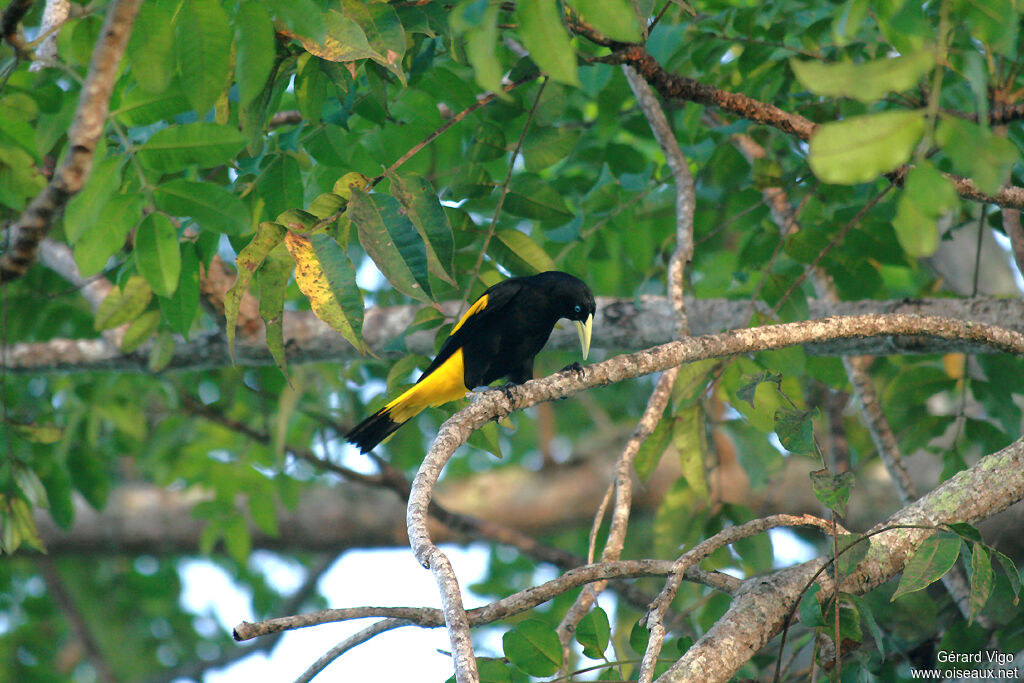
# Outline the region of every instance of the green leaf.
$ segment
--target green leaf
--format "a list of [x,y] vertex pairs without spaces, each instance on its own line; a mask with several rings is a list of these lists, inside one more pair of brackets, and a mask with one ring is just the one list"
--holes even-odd
[[845,516],[850,490],[854,483],[854,476],[852,472],[844,472],[836,475],[826,469],[821,469],[810,473],[813,491],[817,499],[826,507],[837,512],[840,516]]
[[453,33],[464,35],[466,42],[466,55],[470,64],[473,68],[476,83],[487,92],[502,92],[501,81],[503,70],[496,52],[499,34],[497,25],[500,8],[498,3],[487,2],[485,12],[478,12],[480,3],[475,0],[466,0],[458,5],[450,14],[450,24]]
[[60,441],[63,436],[63,432],[62,428],[54,424],[50,423],[48,424],[19,424],[13,425],[14,431],[19,437],[27,441],[40,444],[49,445]]
[[356,283],[356,270],[349,257],[333,237],[324,233],[318,233],[311,237],[312,246],[328,283],[351,330],[351,336],[345,336],[355,348],[365,353],[367,347],[361,336],[364,310],[364,305],[361,291]]
[[154,189],[154,198],[159,209],[173,216],[191,217],[202,228],[216,232],[234,235],[243,234],[250,229],[250,219],[249,210],[241,199],[219,185],[199,182],[179,178],[162,183]]
[[109,258],[121,250],[129,233],[140,222],[145,201],[141,194],[135,193],[115,196],[102,207],[95,223],[90,226],[74,246],[74,258],[82,277],[89,277],[98,273],[104,268]]
[[196,112],[202,116],[211,108],[228,86],[231,67],[232,33],[228,16],[218,0],[185,0],[175,17],[174,26],[175,45],[174,50],[182,82],[187,84],[186,93]]
[[916,258],[930,256],[938,246],[939,237],[937,220],[940,216],[956,207],[959,200],[957,193],[951,182],[936,169],[930,162],[925,161],[914,167],[908,174],[904,184],[904,192],[899,201],[893,224],[900,244],[908,255]]
[[1012,50],[1018,33],[1018,5],[1012,0],[986,0],[982,2],[974,0],[965,0],[956,3],[957,9],[965,17],[973,35],[985,42],[991,50],[998,53]]
[[562,127],[545,127],[533,129],[527,138],[523,147],[523,154],[527,171],[535,172],[551,166],[567,158],[582,134],[579,129]]
[[253,0],[246,0],[239,5],[234,22],[237,51],[235,63],[235,76],[238,86],[240,105],[246,105],[253,101],[262,91],[272,71],[275,55],[274,32],[273,24],[264,4]]
[[182,170],[194,165],[204,169],[228,163],[245,147],[246,140],[242,133],[235,127],[208,122],[196,122],[187,124],[171,126],[156,132],[138,151],[138,157],[143,164],[158,171],[170,173]]
[[[286,229],[277,223],[263,222],[258,226],[255,236],[238,254],[236,261],[237,276],[234,284],[225,295],[225,304],[226,332],[230,352],[233,358],[237,319],[241,302],[257,269],[262,265],[268,254],[284,240]],[[281,301],[283,310],[283,294]]]
[[177,287],[181,269],[181,262],[178,233],[174,225],[168,217],[162,213],[151,213],[144,218],[136,233],[134,255],[139,273],[146,279],[155,294],[168,297]]
[[290,231],[285,234],[285,243],[295,262],[295,279],[300,289],[307,297],[315,314],[322,320],[338,332],[361,353],[365,352],[365,343],[361,337],[363,314],[362,296],[355,282],[355,269],[347,255],[332,237],[323,233],[319,233],[307,238]]
[[973,526],[967,523],[950,523],[945,525],[964,540],[970,543],[975,543],[982,542],[982,537],[979,531]]
[[368,43],[374,52],[370,58],[396,75],[403,86],[407,84],[402,64],[406,46],[406,34],[395,10],[388,3],[367,3],[360,0],[341,0],[342,12],[356,22],[362,29]]
[[150,92],[137,87],[128,92],[121,100],[117,109],[110,114],[121,124],[129,127],[146,126],[166,120],[171,119],[176,115],[190,110],[191,106],[179,86],[178,80],[174,82],[165,89],[158,92]]
[[71,482],[75,489],[79,491],[93,508],[99,510],[103,508],[109,494],[111,483],[110,475],[105,466],[101,453],[89,448],[71,448],[68,453],[67,460],[67,468],[70,474]]
[[491,244],[491,250],[499,261],[515,274],[522,275],[530,275],[556,269],[554,262],[544,249],[534,241],[531,237],[516,229],[502,229],[495,232],[495,239]]
[[972,122],[953,117],[943,117],[936,130],[936,141],[946,154],[950,157],[957,172],[973,179],[981,191],[991,194],[997,192],[1006,180],[1013,166],[1019,159],[1019,153],[1013,142],[1006,138],[998,136],[988,129]]
[[550,676],[556,672],[562,661],[562,651],[558,636],[554,629],[544,622],[536,619],[528,619],[519,623],[511,630],[505,633],[502,639],[504,653],[511,663],[531,676]]
[[500,432],[499,423],[491,421],[472,433],[467,441],[468,444],[474,448],[490,453],[500,460],[503,456],[501,451]]
[[258,272],[259,313],[265,324],[265,334],[266,344],[281,372],[286,375],[287,365],[283,334],[283,318],[286,289],[294,267],[294,262],[285,245],[279,243],[267,256]]
[[663,418],[658,423],[652,433],[641,445],[633,462],[637,475],[641,481],[647,481],[653,473],[668,445],[671,437],[671,427],[674,420]]
[[813,419],[818,413],[818,409],[802,410],[790,408],[779,408],[775,414],[775,431],[783,447],[794,453],[813,453],[815,449],[813,434]]
[[924,130],[924,111],[891,111],[852,117],[845,120],[820,125],[810,139],[808,161],[813,172],[824,182],[839,184],[856,184],[872,180],[881,174],[892,170],[908,161]]
[[237,515],[224,520],[222,535],[228,555],[239,565],[244,565],[252,549],[252,540],[244,516]]
[[159,326],[162,318],[160,310],[151,310],[141,314],[131,323],[123,336],[119,347],[122,353],[128,354],[133,352],[149,339]]
[[94,167],[83,189],[69,200],[64,216],[64,230],[70,244],[76,243],[87,230],[97,224],[100,213],[106,204],[120,187],[122,178],[122,169],[127,159],[123,156],[115,156],[101,160]]
[[324,193],[317,196],[308,207],[308,212],[315,216],[320,220],[326,219],[344,208],[347,204],[347,200],[333,193]]
[[305,119],[315,123],[320,121],[323,116],[323,108],[328,96],[329,80],[321,68],[321,60],[310,54],[306,54],[299,57],[294,89],[300,112]]
[[302,31],[297,31],[299,39],[307,51],[323,59],[336,62],[349,62],[378,56],[375,50],[371,47],[363,30],[355,20],[335,9],[330,9],[323,16],[323,25],[318,30],[323,36],[322,40]]
[[261,198],[265,201],[267,215],[276,216],[289,209],[304,206],[303,196],[304,190],[299,163],[292,154],[282,153],[271,158],[270,162],[263,168],[257,181],[257,185]]
[[400,175],[389,173],[392,194],[404,208],[406,214],[418,231],[426,246],[430,269],[439,278],[455,286],[454,271],[454,240],[451,226],[440,202],[437,194],[430,182],[421,176],[412,174]]
[[882,658],[886,657],[884,643],[885,639],[884,634],[879,625],[873,613],[869,602],[853,595],[849,595],[845,597],[851,601],[858,611],[860,615],[862,623],[866,624],[873,640]]
[[181,272],[177,288],[170,297],[158,297],[158,302],[164,317],[173,329],[187,338],[192,324],[198,311],[199,291],[199,261],[194,242],[185,241],[180,244],[181,254]]
[[932,255],[938,247],[940,238],[937,217],[919,205],[908,195],[902,195],[898,201],[896,214],[892,222],[900,245],[907,254],[914,258],[924,258]]
[[781,388],[782,375],[775,373],[765,371],[755,375],[745,376],[741,379],[742,383],[737,389],[736,394],[738,399],[745,401],[752,407],[755,405],[755,395],[758,388],[761,384],[767,382],[773,384],[778,388]]
[[890,601],[893,601],[903,595],[923,589],[938,580],[950,570],[956,561],[960,551],[961,541],[959,537],[950,533],[940,533],[929,537],[922,542],[905,567],[898,586]]
[[126,61],[140,89],[152,93],[164,92],[168,87],[175,76],[175,38],[172,24],[173,14],[170,9],[160,3],[148,2],[142,4],[136,17],[127,48],[127,57]]
[[893,58],[885,58],[860,64],[841,63],[829,64],[819,61],[800,61],[794,58],[790,60],[790,65],[798,81],[815,94],[831,97],[851,97],[867,103],[881,99],[889,92],[900,92],[914,87],[934,67],[935,59],[933,50],[923,50]]
[[512,215],[537,220],[567,220],[573,217],[573,213],[569,208],[563,196],[546,181],[534,174],[521,173],[514,176],[504,203],[504,210]]
[[72,499],[71,480],[64,462],[49,467],[46,471],[39,471],[39,478],[45,489],[50,514],[56,524],[63,529],[69,529],[74,518],[74,507]]
[[328,28],[325,24],[325,16],[319,4],[313,0],[268,0],[267,5],[273,7],[278,19],[282,21],[298,35],[307,37],[315,41],[323,41]]
[[94,324],[96,330],[102,330],[111,329],[133,320],[145,310],[151,300],[152,292],[148,284],[141,276],[134,275],[125,282],[123,288],[113,287],[97,309]]
[[602,608],[596,606],[579,621],[575,634],[575,638],[583,648],[584,655],[592,659],[602,659],[608,646],[610,638],[610,628],[608,616]]
[[998,560],[1008,579],[1012,590],[1014,594],[1014,606],[1018,603],[1021,590],[1021,581],[1019,572],[1011,559],[1001,552],[995,549],[991,549],[992,554]]
[[672,429],[672,443],[677,451],[683,476],[690,488],[701,500],[706,501],[710,495],[704,463],[703,412],[699,404],[677,412]]
[[985,547],[979,543],[974,543],[972,549],[970,591],[969,596],[970,612],[969,623],[973,623],[988,601],[994,586],[994,573],[992,567],[992,561]]
[[540,69],[555,81],[569,85],[576,86],[580,85],[575,52],[559,11],[559,4],[545,0],[527,0],[516,4],[516,17],[519,23],[519,35],[530,56]]
[[571,4],[578,10],[584,19],[600,32],[612,40],[628,43],[636,43],[642,41],[642,34],[638,25],[637,16],[630,3],[625,0],[571,0]]
[[430,302],[432,296],[429,285],[426,250],[423,240],[397,200],[389,196],[377,194],[370,195],[353,187],[348,213],[353,224],[357,227],[360,243],[377,266],[395,288],[411,297]]
[[632,626],[629,638],[629,644],[631,649],[636,653],[640,655],[645,654],[649,642],[650,632],[646,626],[646,619],[642,618]]
[[[840,642],[851,641],[859,644],[863,639],[860,615],[855,602],[849,600],[847,595],[841,593],[839,601],[839,626]],[[830,600],[828,607],[823,619],[833,635],[836,621],[835,616],[836,600]]]
[[814,628],[826,626],[821,610],[821,605],[817,596],[821,589],[819,584],[813,583],[804,594],[799,605],[799,611],[800,621],[806,628]]
[[839,537],[838,546],[839,555],[838,560],[839,574],[844,575],[851,573],[860,563],[866,556],[870,547],[870,542],[859,536],[853,535]]

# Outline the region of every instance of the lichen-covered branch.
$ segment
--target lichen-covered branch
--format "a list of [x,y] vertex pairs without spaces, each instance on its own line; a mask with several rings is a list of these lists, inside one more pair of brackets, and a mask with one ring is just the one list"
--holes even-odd
[[[713,683],[729,680],[746,661],[780,631],[804,588],[827,562],[819,558],[807,563],[781,570],[767,577],[758,577],[745,581],[726,614],[658,679],[658,683]],[[1024,497],[1024,438],[997,452],[985,457],[973,466],[960,472],[926,495],[897,512],[875,529],[913,525],[925,527],[955,522],[974,522],[993,515]],[[868,553],[853,572],[844,578],[840,590],[861,595],[897,575],[923,540],[935,531],[927,528],[895,528],[872,536]],[[817,579],[824,584],[831,583],[825,573]]]

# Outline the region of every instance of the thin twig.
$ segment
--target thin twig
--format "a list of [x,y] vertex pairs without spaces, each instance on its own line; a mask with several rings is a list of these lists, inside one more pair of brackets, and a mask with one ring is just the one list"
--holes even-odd
[[489,245],[494,236],[504,203],[508,194],[516,161],[523,147],[526,135],[529,130],[548,82],[546,77],[539,87],[521,130],[518,140],[507,165],[507,170],[489,226],[488,231],[485,236],[462,298],[464,306],[468,301],[471,289],[475,285]]
[[647,627],[650,632],[650,638],[642,662],[639,677],[639,683],[649,683],[653,680],[654,668],[658,660],[665,636],[664,615],[675,597],[681,583],[684,571],[700,562],[717,549],[777,527],[812,526],[829,532],[834,523],[811,515],[795,515],[777,514],[765,518],[752,520],[737,526],[727,528],[700,543],[673,562],[673,570],[655,601],[651,605],[647,617]]
[[[533,608],[571,590],[595,581],[667,576],[672,570],[673,561],[649,559],[595,563],[574,568],[551,580],[467,611],[468,622],[473,626],[485,625],[511,617]],[[234,640],[243,641],[284,631],[337,622],[374,617],[400,619],[417,626],[431,628],[443,626],[445,622],[442,610],[428,607],[357,607],[330,609],[304,614],[270,619],[260,622],[242,622],[234,628]],[[729,594],[740,585],[739,580],[725,574],[714,573],[716,588]],[[701,580],[707,575],[699,571],[681,570],[686,580]]]

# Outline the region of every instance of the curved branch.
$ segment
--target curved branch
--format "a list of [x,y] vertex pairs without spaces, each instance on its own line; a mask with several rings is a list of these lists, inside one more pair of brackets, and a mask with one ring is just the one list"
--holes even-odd
[[68,153],[48,185],[30,203],[9,229],[8,250],[0,256],[0,283],[13,280],[23,275],[35,260],[39,245],[71,197],[81,190],[90,173],[96,145],[105,127],[110,99],[117,73],[141,0],[113,0],[108,11],[101,35],[93,54],[88,75],[83,85],[76,114],[68,135]]
[[748,328],[705,337],[683,339],[641,352],[621,356],[578,370],[569,370],[502,391],[487,391],[474,404],[458,413],[443,424],[415,478],[407,507],[407,525],[410,544],[418,560],[433,571],[441,591],[446,623],[453,646],[457,681],[476,681],[475,661],[469,630],[469,623],[455,576],[445,556],[431,539],[428,524],[428,512],[435,485],[443,468],[458,446],[465,442],[473,431],[491,420],[539,403],[570,395],[584,389],[666,370],[687,362],[756,351],[773,350],[821,339],[903,334],[972,339],[1009,353],[1024,354],[1024,335],[1000,328],[940,318],[896,315],[870,315]]
[[[824,557],[780,571],[768,577],[759,577],[746,581],[727,612],[689,651],[658,679],[659,683],[714,682],[727,680],[759,649],[780,631],[790,611],[808,582],[827,562]],[[1024,497],[1024,439],[1020,439],[1001,451],[987,456],[970,468],[962,471],[917,501],[899,511],[875,529],[910,525],[937,525],[954,522],[972,522],[991,516]],[[897,528],[871,536],[869,552],[855,570],[842,581],[841,591],[862,594],[883,583],[901,571],[915,550],[935,530],[924,528]],[[818,581],[831,583],[824,574]]]

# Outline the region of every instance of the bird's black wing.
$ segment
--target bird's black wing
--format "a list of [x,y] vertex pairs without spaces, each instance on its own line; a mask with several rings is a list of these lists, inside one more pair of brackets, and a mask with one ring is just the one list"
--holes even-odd
[[472,389],[479,384],[485,369],[479,366],[479,360],[487,358],[496,354],[500,340],[495,331],[501,328],[500,319],[507,314],[509,307],[524,286],[519,279],[513,278],[499,283],[486,290],[469,308],[455,326],[449,336],[442,345],[437,355],[421,376],[420,381],[440,366],[460,348],[471,351],[468,357],[464,359],[466,366],[465,370],[467,389]]

